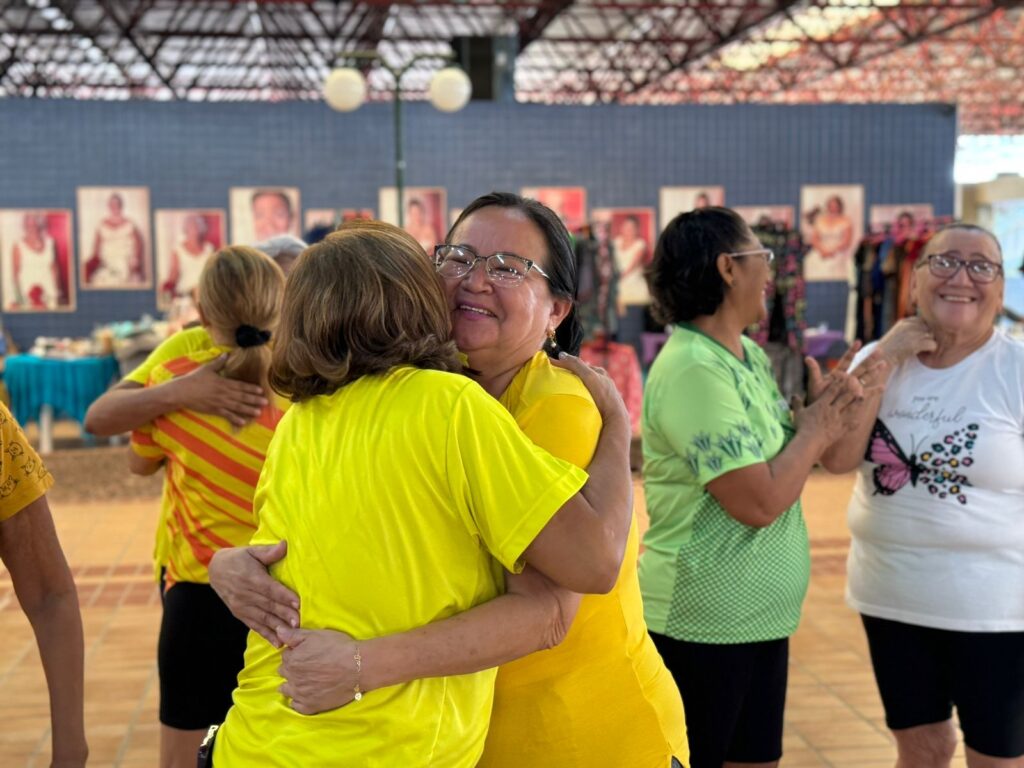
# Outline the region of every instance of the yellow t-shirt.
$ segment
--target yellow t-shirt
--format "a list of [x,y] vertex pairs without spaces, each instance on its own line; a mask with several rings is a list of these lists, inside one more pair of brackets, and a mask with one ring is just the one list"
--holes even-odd
[[[270,569],[273,576],[300,595],[304,627],[338,629],[360,640],[405,631],[458,613],[497,596],[504,586],[501,567],[518,570],[522,553],[559,508],[583,486],[587,474],[537,448],[522,433],[509,414],[474,382],[454,374],[399,367],[382,376],[366,376],[331,394],[293,405],[281,422],[269,450],[255,499],[259,527],[252,544],[288,541],[288,555]],[[256,633],[250,633],[245,661],[227,718],[218,735],[214,759],[219,768],[266,766],[471,768],[480,757],[490,717],[495,671],[420,680],[370,692],[352,705],[313,716],[298,715],[278,691],[281,654]]]
[[[144,362],[124,377],[123,381],[132,382],[145,387],[149,381],[151,372],[158,366],[170,361],[208,350],[216,346],[205,327],[197,326],[179,332],[166,339],[151,352]],[[169,543],[166,532],[172,513],[171,497],[165,482],[156,533],[153,557],[155,578],[159,579],[161,570],[166,567],[169,554]]]
[[[247,545],[256,528],[252,501],[270,440],[287,404],[280,400],[265,407],[258,417],[240,429],[235,429],[227,419],[186,409],[168,413],[132,433],[131,447],[140,456],[150,459],[166,459],[164,487],[164,507],[169,513],[162,515],[157,547],[165,553],[166,588],[178,582],[209,583],[208,564],[218,549]],[[225,348],[213,347],[155,366],[151,371],[147,386],[154,386],[190,373],[223,353]]]
[[[493,714],[480,768],[593,768],[597,766],[628,766],[632,768],[667,768],[673,755],[688,765],[688,751],[683,706],[676,684],[648,635],[644,618],[637,574],[638,536],[634,517],[619,578],[610,594],[584,596],[572,627],[561,645],[501,666],[497,674]],[[576,376],[553,366],[541,351],[518,373],[500,399],[525,433],[539,446],[576,465],[586,468],[593,456],[601,429],[601,418],[586,388]]]
[[0,521],[10,519],[30,504],[43,496],[53,483],[53,479],[40,458],[29,443],[21,428],[7,407],[0,401]]
[[144,362],[124,377],[125,381],[133,382],[145,387],[149,381],[151,372],[158,366],[170,361],[196,353],[205,351],[213,347],[214,343],[205,327],[198,326],[177,332],[164,341],[151,352]]

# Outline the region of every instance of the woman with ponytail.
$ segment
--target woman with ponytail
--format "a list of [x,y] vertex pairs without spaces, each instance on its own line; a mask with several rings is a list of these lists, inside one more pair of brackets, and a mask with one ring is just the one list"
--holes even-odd
[[[646,631],[637,576],[638,536],[634,517],[617,581],[609,594],[583,596],[570,592],[529,566],[520,574],[504,573],[507,593],[468,611],[417,629],[354,643],[348,635],[331,630],[277,629],[277,640],[285,645],[282,672],[287,681],[281,690],[299,713],[311,714],[330,710],[353,701],[352,690],[371,691],[423,678],[464,674],[499,665],[489,731],[480,766],[529,766],[533,768],[591,768],[602,765],[665,768],[688,761],[683,708],[677,688]],[[592,462],[603,420],[588,390],[574,374],[550,363],[561,351],[576,354],[583,336],[573,308],[577,285],[576,262],[569,234],[560,219],[540,202],[497,191],[476,199],[465,209],[433,256],[451,311],[453,340],[466,358],[467,373],[512,414],[520,429],[537,445],[557,457],[585,469]],[[250,552],[224,553],[215,565],[214,584],[237,615],[253,616],[252,594],[264,595],[260,608],[270,626],[249,625],[262,632],[295,623],[299,617],[284,607],[298,599],[267,576]]]
[[[242,667],[248,627],[233,617],[209,585],[208,564],[216,550],[247,544],[255,529],[253,497],[268,445],[282,414],[283,401],[264,406],[260,414],[244,427],[236,428],[225,418],[187,409],[167,413],[132,434],[131,472],[148,475],[165,466],[164,511],[157,533],[157,551],[165,554],[164,609],[158,647],[158,665],[160,680],[161,767],[195,766],[197,749],[210,723],[222,721],[230,705],[237,674]],[[285,279],[280,268],[263,253],[248,247],[234,246],[221,249],[206,262],[199,281],[199,313],[215,346],[165,362],[152,370],[146,386],[155,386],[187,374],[227,354],[220,375],[267,389],[271,339],[279,317]]]

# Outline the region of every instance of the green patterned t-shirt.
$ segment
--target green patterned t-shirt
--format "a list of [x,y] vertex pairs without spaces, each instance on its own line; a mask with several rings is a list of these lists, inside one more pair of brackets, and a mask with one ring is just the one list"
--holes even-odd
[[692,642],[727,644],[767,641],[788,637],[796,630],[809,579],[810,562],[808,538],[799,500],[766,528],[750,527],[729,516],[705,486],[720,475],[775,458],[795,432],[789,408],[779,393],[767,355],[747,337],[743,337],[744,362],[720,344],[689,325],[676,328],[652,366],[645,391],[642,420],[645,494],[650,520],[639,567],[646,622],[653,632]]

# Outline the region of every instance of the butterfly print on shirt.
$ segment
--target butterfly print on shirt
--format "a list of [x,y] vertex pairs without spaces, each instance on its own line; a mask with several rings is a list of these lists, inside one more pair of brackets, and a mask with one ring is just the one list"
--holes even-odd
[[960,472],[974,464],[972,452],[980,425],[972,423],[945,436],[918,454],[913,445],[909,458],[881,419],[876,419],[864,459],[877,465],[873,471],[874,494],[888,496],[894,494],[909,484],[915,488],[920,480],[930,493],[942,499],[952,496],[963,505],[967,505],[967,497],[964,489],[971,485],[968,478]]

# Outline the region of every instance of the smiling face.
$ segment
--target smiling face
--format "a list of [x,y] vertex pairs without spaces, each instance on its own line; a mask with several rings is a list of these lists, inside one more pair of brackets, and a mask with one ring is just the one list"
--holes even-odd
[[[722,274],[728,285],[725,301],[731,305],[737,317],[741,318],[746,326],[758,323],[767,318],[767,308],[766,299],[767,293],[774,285],[772,272],[765,255],[751,254],[735,257],[728,257],[722,268],[731,270],[731,275]],[[745,228],[744,236],[735,249],[735,253],[762,250],[764,247],[749,228]]]
[[290,206],[283,194],[268,192],[255,195],[252,201],[252,210],[254,231],[256,240],[261,242],[277,235],[288,233],[292,225],[292,215]]
[[[471,367],[486,372],[520,366],[529,360],[542,346],[549,330],[556,328],[569,311],[569,301],[552,296],[547,280],[533,269],[519,285],[499,287],[488,280],[483,262],[477,264],[469,274],[461,278],[442,280],[452,313],[453,337],[459,349],[469,357]],[[485,258],[497,252],[515,255],[533,261],[548,273],[548,247],[541,230],[527,215],[517,209],[492,206],[478,210],[462,222],[449,239],[452,244],[468,246]]]
[[960,268],[952,277],[944,278],[932,275],[926,258],[932,254],[950,253],[968,261],[983,259],[1002,265],[1002,259],[996,243],[986,233],[967,230],[952,229],[937,234],[928,244],[913,271],[911,281],[911,295],[918,306],[920,315],[931,328],[941,332],[968,335],[980,335],[990,331],[1002,306],[1005,281],[1003,275],[988,284],[973,281],[965,268]]

